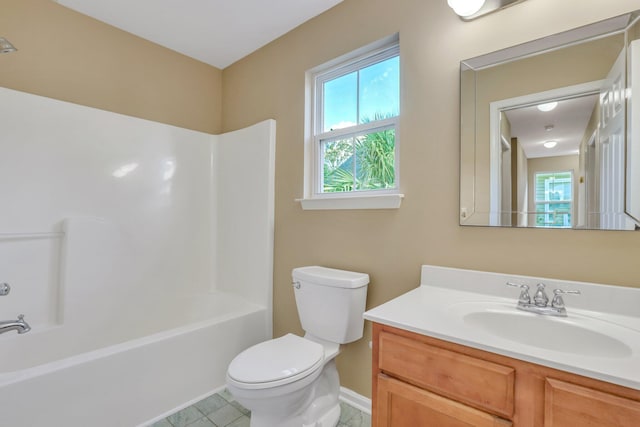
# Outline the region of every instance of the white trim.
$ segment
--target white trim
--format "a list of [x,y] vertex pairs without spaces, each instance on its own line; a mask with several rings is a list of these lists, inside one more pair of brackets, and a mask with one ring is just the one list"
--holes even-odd
[[300,202],[303,210],[345,210],[368,209],[396,209],[400,207],[404,194],[395,193],[391,194],[363,195],[349,193],[345,196],[340,197],[310,198],[296,199],[296,202]]
[[638,171],[640,167],[640,138],[638,134],[640,133],[640,40],[633,40],[630,44],[629,49],[628,72],[627,121],[627,143],[626,162],[625,166],[626,170],[626,179],[625,212],[636,224],[640,224],[640,183],[637,179],[640,174]]
[[339,400],[371,416],[371,409],[372,405],[370,399],[351,390],[347,388],[341,386],[340,391]]
[[397,128],[399,123],[399,116],[394,116],[394,117],[378,120],[329,131],[318,133],[315,137],[317,145],[321,141],[327,140],[344,139],[355,136]]

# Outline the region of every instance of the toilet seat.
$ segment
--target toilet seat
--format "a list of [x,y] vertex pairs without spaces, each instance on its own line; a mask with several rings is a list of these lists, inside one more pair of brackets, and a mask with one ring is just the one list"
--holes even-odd
[[322,345],[292,334],[288,334],[282,337],[263,342],[253,346],[239,354],[230,364],[227,373],[227,379],[237,387],[245,389],[262,389],[275,387],[295,382],[312,374],[322,367],[324,360],[324,350]]

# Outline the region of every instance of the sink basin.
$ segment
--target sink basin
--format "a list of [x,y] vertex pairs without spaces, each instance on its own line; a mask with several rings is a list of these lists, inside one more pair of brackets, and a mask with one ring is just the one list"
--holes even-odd
[[623,358],[632,356],[633,351],[624,341],[635,342],[640,336],[637,332],[611,323],[584,316],[573,316],[565,318],[546,316],[519,311],[514,307],[487,307],[487,304],[478,303],[476,304],[463,304],[466,308],[458,307],[458,311],[465,326],[475,328],[500,338],[527,345],[554,351],[592,357]]

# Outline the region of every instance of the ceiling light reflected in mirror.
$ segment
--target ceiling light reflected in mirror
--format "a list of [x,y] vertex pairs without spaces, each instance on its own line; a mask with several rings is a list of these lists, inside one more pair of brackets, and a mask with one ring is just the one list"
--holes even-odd
[[542,112],[547,112],[551,111],[557,107],[558,103],[559,102],[551,102],[547,103],[541,104],[537,106],[538,110]]

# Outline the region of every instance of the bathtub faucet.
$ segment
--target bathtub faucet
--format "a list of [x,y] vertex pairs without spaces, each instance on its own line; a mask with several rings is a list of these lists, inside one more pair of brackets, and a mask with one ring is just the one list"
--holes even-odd
[[19,315],[17,320],[13,321],[0,321],[0,334],[13,330],[17,331],[18,334],[22,334],[27,332],[31,330],[31,328],[25,320],[24,322],[24,314]]

